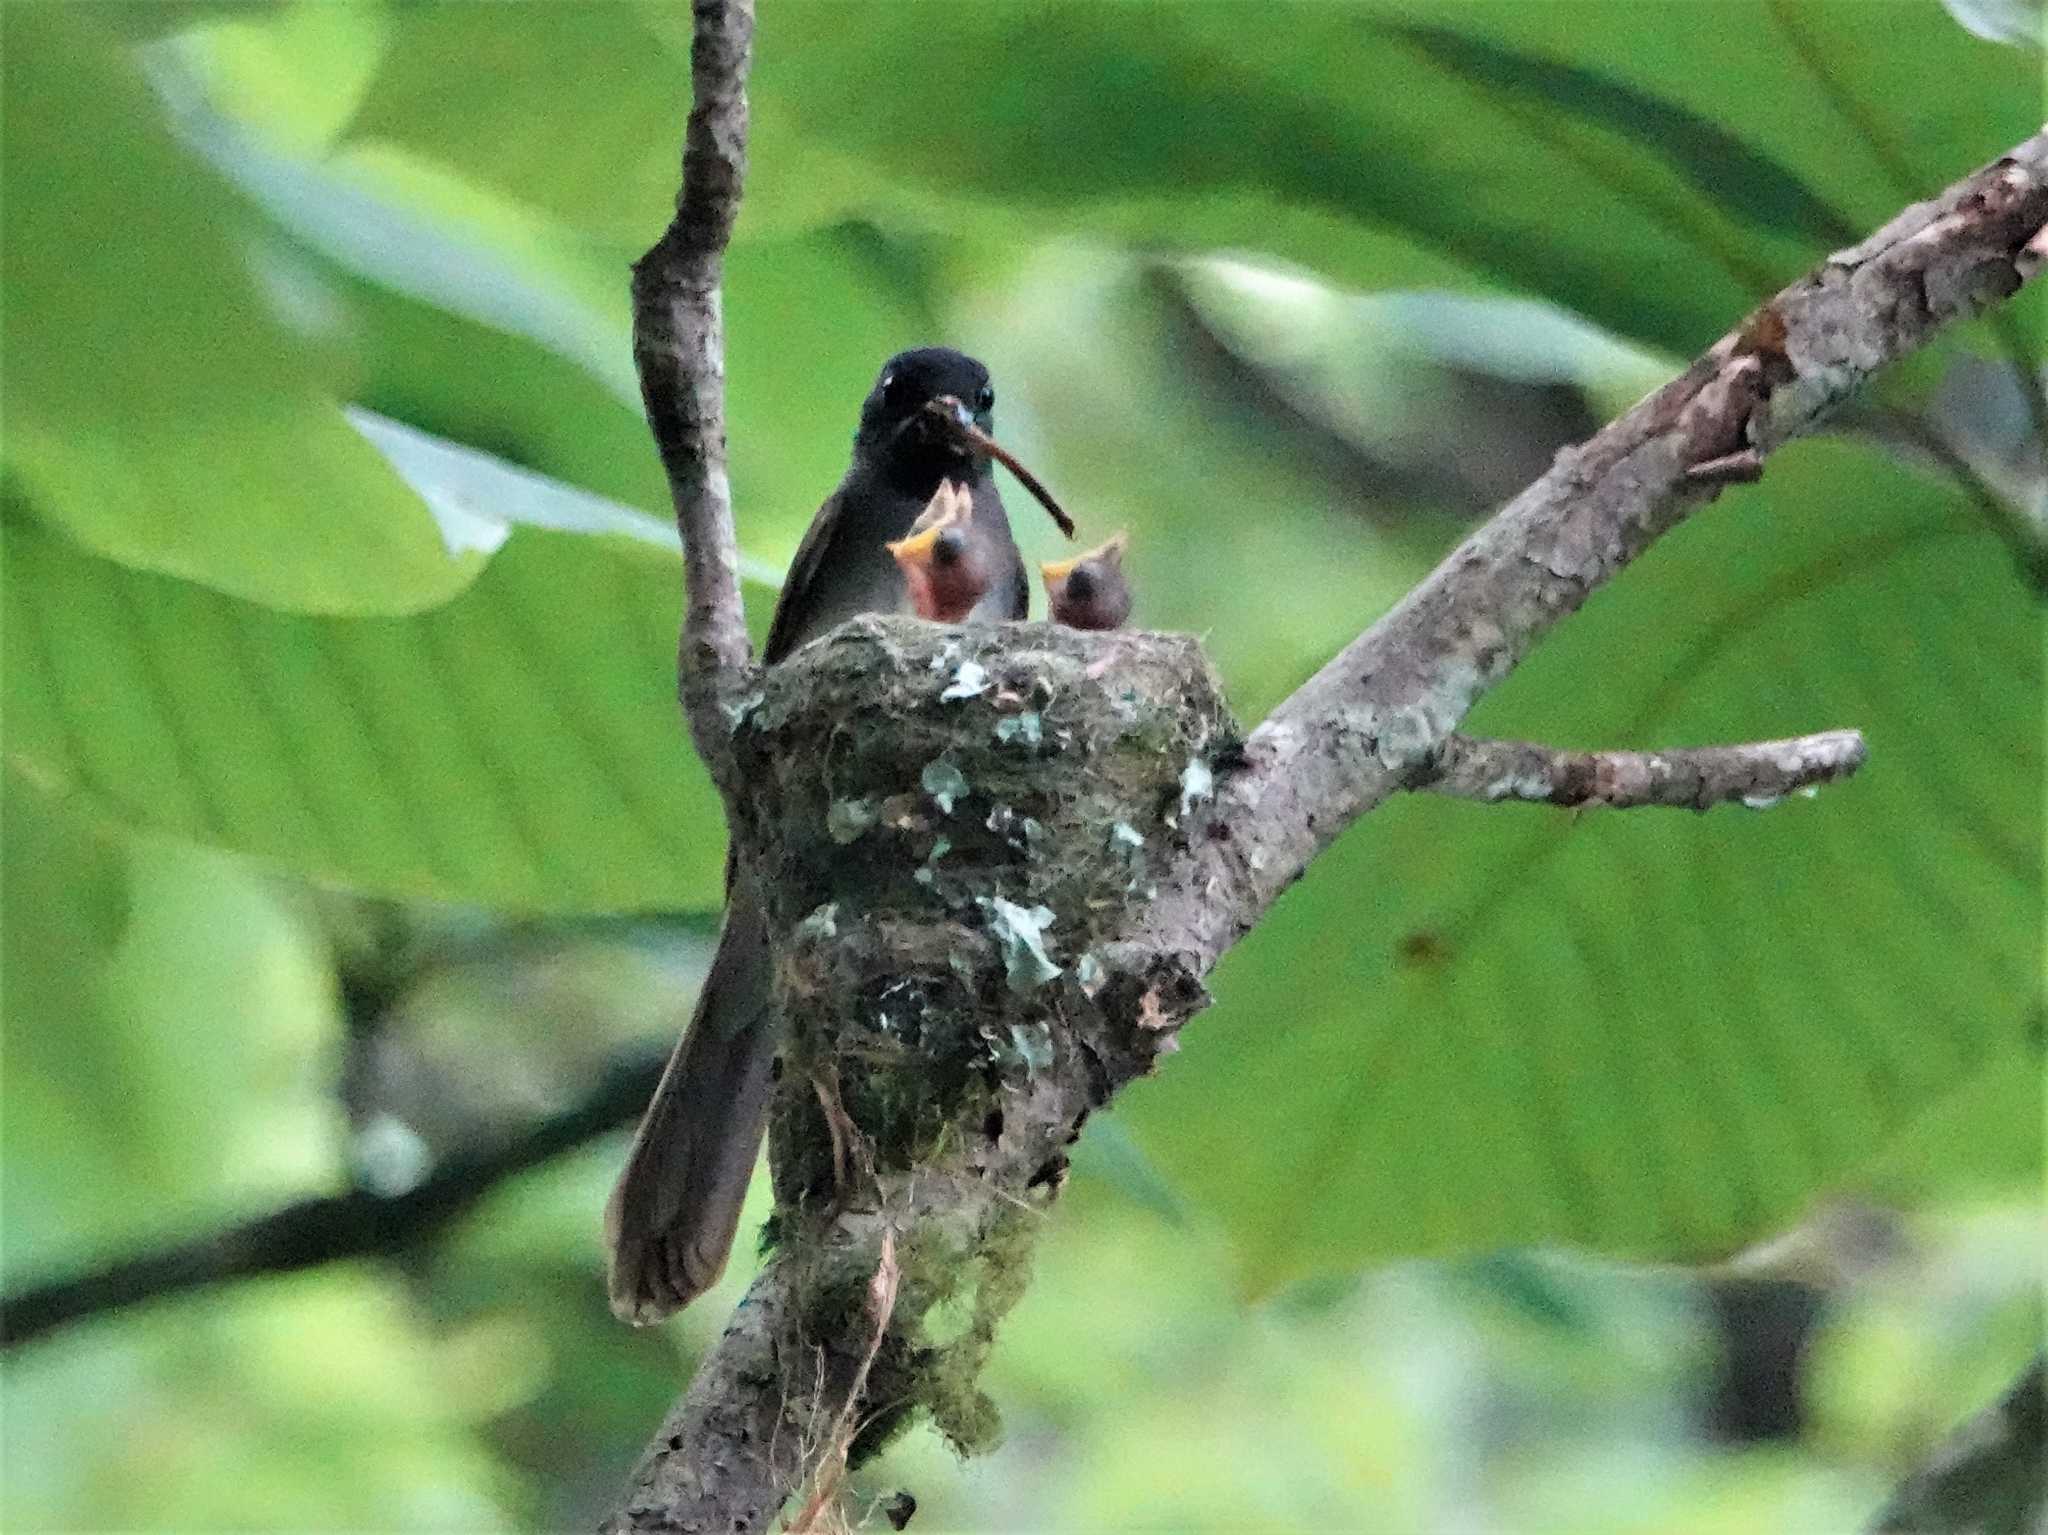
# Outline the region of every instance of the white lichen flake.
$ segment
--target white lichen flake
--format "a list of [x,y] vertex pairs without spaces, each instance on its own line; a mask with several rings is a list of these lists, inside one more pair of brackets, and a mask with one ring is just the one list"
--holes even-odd
[[1214,790],[1214,775],[1207,762],[1200,758],[1192,758],[1188,763],[1180,776],[1180,794],[1177,817],[1172,819],[1174,824],[1188,816],[1196,805],[1212,798]]
[[921,772],[920,785],[938,806],[942,813],[951,814],[957,802],[968,794],[970,786],[965,776],[956,764],[943,757],[929,762]]
[[828,833],[834,842],[843,846],[854,842],[879,820],[879,810],[871,800],[864,799],[834,800],[828,808],[826,821]]
[[1035,747],[1042,743],[1043,735],[1042,716],[1036,711],[1026,711],[1020,714],[1004,717],[996,726],[994,732],[996,739],[1007,744],[1012,743]]
[[1057,978],[1063,971],[1050,958],[1045,945],[1045,933],[1055,919],[1051,909],[1042,905],[1026,908],[1000,897],[977,899],[989,916],[989,928],[1004,954],[1006,978],[1012,993],[1025,994]]
[[795,934],[798,938],[817,941],[828,941],[837,938],[836,903],[829,902],[820,905],[796,925]]
[[990,685],[988,673],[981,664],[970,659],[963,661],[954,672],[952,681],[939,695],[940,701],[955,701],[974,697],[986,691]]

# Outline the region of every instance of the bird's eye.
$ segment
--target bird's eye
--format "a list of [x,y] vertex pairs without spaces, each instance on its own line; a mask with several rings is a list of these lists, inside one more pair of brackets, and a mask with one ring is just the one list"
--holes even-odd
[[974,402],[974,406],[977,413],[986,413],[992,409],[994,402],[994,393],[992,386],[985,384],[977,391]]

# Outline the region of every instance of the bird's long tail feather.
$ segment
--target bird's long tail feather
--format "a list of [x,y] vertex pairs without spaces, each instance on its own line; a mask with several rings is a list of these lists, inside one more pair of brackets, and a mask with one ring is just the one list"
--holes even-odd
[[742,888],[734,888],[715,957],[701,989],[690,1025],[675,1049],[637,1133],[604,1214],[611,1307],[622,1319],[639,1325],[659,1321],[717,1283],[728,1258],[764,1132],[778,1036],[768,999],[768,954],[762,918]]

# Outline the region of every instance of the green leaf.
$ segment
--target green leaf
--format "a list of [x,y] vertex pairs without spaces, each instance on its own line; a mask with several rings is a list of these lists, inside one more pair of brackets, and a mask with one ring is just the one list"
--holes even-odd
[[[1356,286],[1509,283],[1574,308],[1617,333],[1690,354],[1815,258],[2006,148],[2037,115],[2038,85],[2024,55],[1972,39],[1931,0],[1889,6],[1878,29],[1860,1],[1727,0],[1646,12],[1632,0],[1453,7],[1420,0],[1287,7],[1275,15],[1213,4],[924,7],[893,0],[788,0],[761,28],[751,89],[756,142],[740,239],[856,217],[958,246],[1027,245],[1074,234],[1187,253],[1232,246],[1290,258]],[[406,11],[352,131],[405,144],[591,232],[646,242],[666,218],[682,116],[680,27],[653,7],[587,6],[570,13],[426,4]],[[579,134],[562,136],[507,79],[575,83]],[[1926,79],[1969,81],[1968,90],[1929,92]]]
[[[386,59],[347,129],[349,139],[405,144],[484,186],[505,192],[594,235],[651,244],[673,212],[680,170],[682,129],[689,106],[689,66],[668,50],[632,4],[608,3],[523,8],[517,13],[484,12],[467,5],[417,5],[398,18]],[[577,131],[564,133],[560,117],[533,110],[544,88],[558,106],[573,111]]]
[[6,1110],[9,1132],[28,1153],[7,1158],[4,1186],[9,1207],[8,1281],[17,1284],[176,1232],[165,1211],[259,1205],[330,1177],[333,1169],[331,1130],[318,1081],[303,1070],[305,1059],[329,1044],[334,1026],[333,980],[317,944],[262,877],[221,855],[150,840],[129,841],[97,834],[11,773],[5,783],[0,879],[4,884]]
[[328,390],[323,347],[287,330],[271,311],[271,297],[292,282],[274,254],[254,246],[250,211],[174,141],[131,62],[71,6],[28,6],[6,11],[7,150],[4,177],[5,346],[0,375],[8,400],[6,462],[43,517],[98,554],[284,609],[324,613],[405,613],[446,600],[473,579],[481,557],[450,554],[426,510],[370,446],[348,427]]
[[[658,0],[600,0],[572,7],[532,7],[513,13],[462,4],[412,4],[394,18],[393,45],[345,130],[352,144],[397,146],[599,239],[644,251],[674,211],[688,98],[690,14]],[[877,206],[877,167],[858,154],[842,154],[798,124],[787,103],[759,89],[759,77],[750,93],[750,165],[738,242],[782,238],[844,221]],[[544,82],[555,107],[572,101],[579,131],[563,135],[522,84]],[[950,240],[958,239],[957,211],[928,200],[928,225]],[[790,26],[807,29],[823,18],[792,13]],[[778,16],[763,33],[791,36]]]
[[[2035,114],[2037,83],[2023,57],[1973,42],[1930,1],[1888,8],[1880,37],[1859,4],[1781,7],[1758,0],[1645,11],[1628,0],[1556,0],[1543,6],[1398,4],[1289,7],[1276,18],[1231,6],[1068,6],[1046,11],[831,5],[793,12],[761,38],[756,97],[794,116],[812,140],[863,154],[884,181],[1017,209],[1044,235],[1088,231],[1183,250],[1228,243],[1290,257],[1362,287],[1415,279],[1328,240],[1295,246],[1271,208],[1313,211],[1415,242],[1483,275],[1567,304],[1618,333],[1692,353],[1769,288],[1809,264],[1832,230],[1874,228],[1908,195],[1926,195],[2020,137]],[[1912,90],[1906,76],[1971,81],[1968,92]],[[1871,119],[1891,126],[1902,152],[1868,142]],[[915,79],[917,90],[867,91],[861,82]],[[1217,207],[1230,206],[1233,229],[1217,228]]]
[[564,240],[554,227],[400,158],[370,150],[316,164],[271,151],[242,127],[207,111],[193,110],[184,118],[187,137],[235,186],[297,242],[351,276],[485,329],[530,340],[576,365],[628,406],[638,407],[639,394],[632,363],[625,289],[614,263],[593,261],[587,247]]
[[4,586],[11,641],[5,680],[8,761],[46,788],[71,795],[100,816],[257,854],[320,880],[400,895],[553,911],[715,906],[722,892],[723,817],[684,737],[672,690],[680,577],[675,552],[641,537],[518,527],[469,591],[439,609],[404,619],[326,619],[281,613],[94,557],[20,519],[8,526]]
[[[610,497],[669,515],[667,490],[641,414],[624,299],[630,251],[571,238],[550,224],[386,151],[359,150],[322,170],[270,155],[228,130],[208,137],[221,164],[297,238],[320,253],[322,296],[344,314],[357,356],[359,403]],[[747,547],[771,553],[793,552],[820,503],[844,472],[860,402],[881,362],[894,351],[928,338],[914,273],[878,263],[872,231],[836,226],[793,239],[755,241],[728,259],[723,297],[730,361],[727,372],[731,476],[740,528]],[[795,345],[785,331],[793,313],[816,316]],[[764,564],[748,574],[771,580]]]
[[1609,74],[1492,43],[1440,25],[1389,25],[1385,34],[1415,46],[1441,68],[1491,91],[1540,103],[1571,119],[1642,141],[1672,166],[1692,190],[1736,217],[1815,243],[1842,245],[1860,239],[1860,232],[1820,194],[1768,156],[1752,148],[1720,123],[1634,87]]
[[417,167],[363,153],[317,168],[263,152],[224,132],[210,141],[218,162],[274,217],[298,249],[306,290],[349,338],[356,404],[607,497],[667,516],[667,490],[639,405],[623,302],[606,312],[585,293],[607,271],[615,279],[625,260],[602,261],[497,206],[480,211],[475,193],[424,177]]
[[265,15],[281,7],[280,0],[100,0],[94,7],[95,22],[128,37],[146,39],[225,19]]
[[[624,536],[648,547],[623,552],[616,538],[540,538],[506,549],[489,597],[455,605],[450,622],[469,629],[497,611],[553,612],[579,594],[614,624],[645,614],[629,646],[552,656],[552,687],[630,701],[621,731],[636,749],[597,752],[598,765],[662,782],[664,791],[629,797],[645,823],[629,833],[615,825],[543,869],[515,844],[505,817],[481,818],[463,800],[480,792],[484,763],[432,770],[421,821],[449,817],[462,849],[446,854],[396,830],[412,788],[387,788],[384,828],[349,826],[349,813],[326,808],[327,831],[308,820],[306,768],[241,805],[232,789],[216,813],[196,802],[154,720],[129,747],[148,780],[166,780],[161,798],[97,787],[96,801],[131,824],[161,825],[282,860],[315,876],[375,889],[533,906],[716,905],[719,886],[702,884],[694,849],[715,848],[720,821],[691,765],[672,770],[669,757],[686,753],[672,703],[675,535],[666,519],[521,469],[530,464],[646,506],[666,506],[666,490],[643,423],[612,368],[594,367],[607,320],[583,295],[626,269],[623,255],[578,245],[395,161],[360,155],[332,174],[273,155],[196,114],[187,128],[301,247],[301,275],[358,351],[362,398],[381,408],[344,413],[448,524],[450,538],[484,552],[512,525]],[[839,231],[756,246],[734,268],[727,296],[728,330],[753,363],[732,368],[733,479],[748,540],[792,548],[842,468],[859,400],[879,359],[916,336],[889,295],[864,288],[870,268]],[[69,746],[17,732],[12,743],[71,783],[104,747],[98,721]],[[165,663],[191,691],[237,697],[239,666],[216,649],[227,685],[208,679],[208,662],[180,656]],[[432,686],[410,666],[398,689],[439,695],[426,709],[437,721],[475,685],[457,669]],[[774,342],[792,307],[817,303],[834,317],[798,349]],[[216,736],[216,698],[209,696],[189,727],[198,753],[233,751]],[[355,642],[395,631],[300,626],[284,651],[340,634]],[[259,729],[261,778],[281,772],[292,743]],[[465,296],[453,273],[489,269],[488,294]],[[520,672],[486,640],[486,679]],[[439,736],[406,746],[430,764],[450,751]],[[764,598],[777,568],[761,562],[743,567]],[[608,321],[618,355],[627,353],[622,312]],[[594,734],[608,732],[608,703],[591,703]],[[602,570],[632,572],[622,598]],[[466,441],[498,446],[518,464],[466,447]],[[411,422],[424,420],[463,441],[422,433]],[[208,611],[248,617],[246,608],[228,602]],[[308,659],[308,676],[324,682],[330,669]],[[677,784],[688,786],[680,804],[661,803]],[[586,664],[612,675],[586,679],[573,671]],[[609,843],[623,840],[638,850],[621,859]],[[34,687],[15,676],[13,699]],[[586,876],[577,860],[609,870]]]
[[297,0],[282,6],[232,4],[221,8],[217,17],[159,46],[190,75],[203,79],[209,104],[253,128],[272,147],[317,156],[328,148],[358,104],[384,50],[389,8],[381,5],[347,6]]
[[1681,529],[1554,636],[1472,719],[1473,730],[1583,746],[1655,746],[1775,736],[1853,723],[1869,735],[1872,760],[1856,779],[1766,811],[1560,813],[1409,799],[1385,807],[1344,838],[1217,972],[1218,1002],[1164,1075],[1132,1096],[1133,1133],[1184,1194],[1223,1216],[1251,1287],[1392,1256],[1563,1242],[1636,1257],[1716,1257],[1791,1222],[1824,1190],[1927,1193],[2014,1163],[2003,1147],[1961,1148],[1943,1164],[1879,1154],[1966,1087],[1978,1103],[2023,1100],[2040,1124],[2043,664],[2038,600],[1970,502],[1861,448],[1810,442],[1776,457],[1762,487],[1731,495]]

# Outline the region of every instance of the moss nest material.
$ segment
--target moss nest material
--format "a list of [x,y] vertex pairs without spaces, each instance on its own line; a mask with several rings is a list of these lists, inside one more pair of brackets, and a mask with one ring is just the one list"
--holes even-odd
[[[769,672],[735,728],[735,751],[750,794],[741,810],[742,840],[760,873],[780,956],[777,984],[788,1036],[788,1075],[823,1075],[879,1169],[926,1164],[946,1136],[985,1133],[1006,1088],[1052,1067],[1080,1044],[1115,1051],[1115,1038],[1073,1039],[1076,1024],[1093,1022],[1106,980],[1100,951],[1144,904],[1240,740],[1213,673],[1191,637],[1145,633],[1093,635],[1040,623],[945,627],[905,618],[865,618],[847,624]],[[807,1170],[779,1178],[786,1191],[813,1190],[832,1166],[830,1125],[796,1154]],[[832,1180],[843,1183],[846,1145]]]
[[743,810],[746,840],[768,880],[777,926],[788,929],[822,906],[898,914],[915,925],[960,915],[977,897],[1053,908],[1068,940],[1092,933],[1089,910],[1119,911],[1136,880],[1163,866],[1184,814],[1206,795],[1186,782],[1239,740],[1213,673],[1192,637],[1138,632],[1095,635],[1039,623],[944,627],[912,619],[864,618],[845,625],[769,672],[734,733],[735,752],[750,792]]
[[[1038,623],[948,627],[906,618],[857,618],[773,668],[737,712],[732,741],[747,796],[737,810],[739,845],[756,870],[777,952],[776,989],[786,1040],[770,1139],[778,1199],[775,1234],[816,1303],[804,1329],[814,1337],[845,1336],[886,1227],[902,1231],[903,1300],[874,1366],[893,1399],[924,1405],[962,1448],[984,1441],[988,1406],[972,1383],[1000,1315],[1021,1291],[1037,1217],[1028,1210],[1056,1193],[1078,1124],[1072,1104],[1100,1104],[1120,1082],[1153,1067],[1188,999],[1160,1007],[1158,976],[1118,974],[1112,954],[1239,754],[1239,736],[1213,672],[1192,637],[1138,632],[1090,634]],[[919,1220],[920,1190],[948,1187],[944,1230]],[[964,1308],[968,1323],[938,1342],[925,1318]]]

